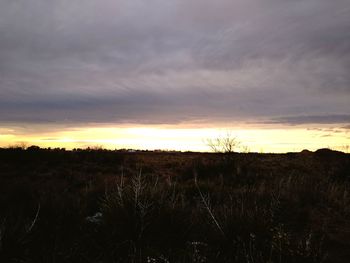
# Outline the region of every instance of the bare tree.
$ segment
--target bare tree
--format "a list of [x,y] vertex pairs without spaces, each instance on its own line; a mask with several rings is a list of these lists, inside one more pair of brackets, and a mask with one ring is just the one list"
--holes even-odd
[[228,131],[225,135],[212,139],[210,138],[206,140],[206,144],[210,147],[213,152],[220,153],[233,153],[241,144],[241,142],[229,132]]

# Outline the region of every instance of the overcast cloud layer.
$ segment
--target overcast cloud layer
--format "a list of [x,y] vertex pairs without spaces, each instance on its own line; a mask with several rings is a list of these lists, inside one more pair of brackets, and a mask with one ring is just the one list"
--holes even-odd
[[172,0],[63,0],[59,1],[37,0],[0,0],[0,123],[10,122],[23,123],[82,123],[93,122],[116,123],[173,123],[197,121],[211,122],[220,121],[247,121],[262,120],[292,124],[319,123],[350,123],[350,0]]

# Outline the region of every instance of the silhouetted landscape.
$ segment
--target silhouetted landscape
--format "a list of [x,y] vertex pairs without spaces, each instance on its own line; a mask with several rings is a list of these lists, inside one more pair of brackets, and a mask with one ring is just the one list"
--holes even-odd
[[0,263],[294,263],[350,263],[350,0],[277,1],[273,0],[85,0],[63,1],[31,0],[0,0]]
[[75,150],[55,149],[43,149],[33,146],[26,149],[18,148],[0,148],[0,262],[215,262],[348,262],[350,255],[350,154],[324,149],[313,152],[305,150],[299,153],[276,154],[248,153],[222,153],[119,151],[96,149]]

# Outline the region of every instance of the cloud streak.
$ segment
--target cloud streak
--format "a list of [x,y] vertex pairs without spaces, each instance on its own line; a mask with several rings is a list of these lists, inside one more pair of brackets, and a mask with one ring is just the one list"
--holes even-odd
[[[294,116],[282,117],[276,118],[271,121],[271,123],[281,123],[293,125],[304,124],[335,124],[346,123],[350,123],[350,115],[320,115],[318,116]],[[349,126],[345,126],[344,129]]]

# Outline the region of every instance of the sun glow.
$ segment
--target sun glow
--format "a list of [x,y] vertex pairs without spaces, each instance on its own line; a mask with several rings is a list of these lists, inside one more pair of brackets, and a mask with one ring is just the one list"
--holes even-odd
[[338,129],[327,127],[314,129],[310,129],[305,127],[278,127],[268,128],[264,127],[214,128],[201,128],[169,126],[140,126],[132,127],[124,126],[120,127],[102,126],[98,127],[53,128],[46,131],[41,131],[31,132],[14,128],[0,130],[0,146],[5,147],[22,143],[29,145],[37,145],[43,147],[63,147],[68,149],[92,147],[98,146],[109,149],[129,149],[152,150],[159,149],[166,150],[189,151],[208,151],[210,150],[205,141],[209,138],[214,138],[222,136],[229,130],[231,135],[240,141],[242,147],[237,149],[239,151],[243,149],[255,152],[277,152],[300,151],[304,149],[314,150],[326,147],[346,151],[350,141],[349,135],[347,129]]

